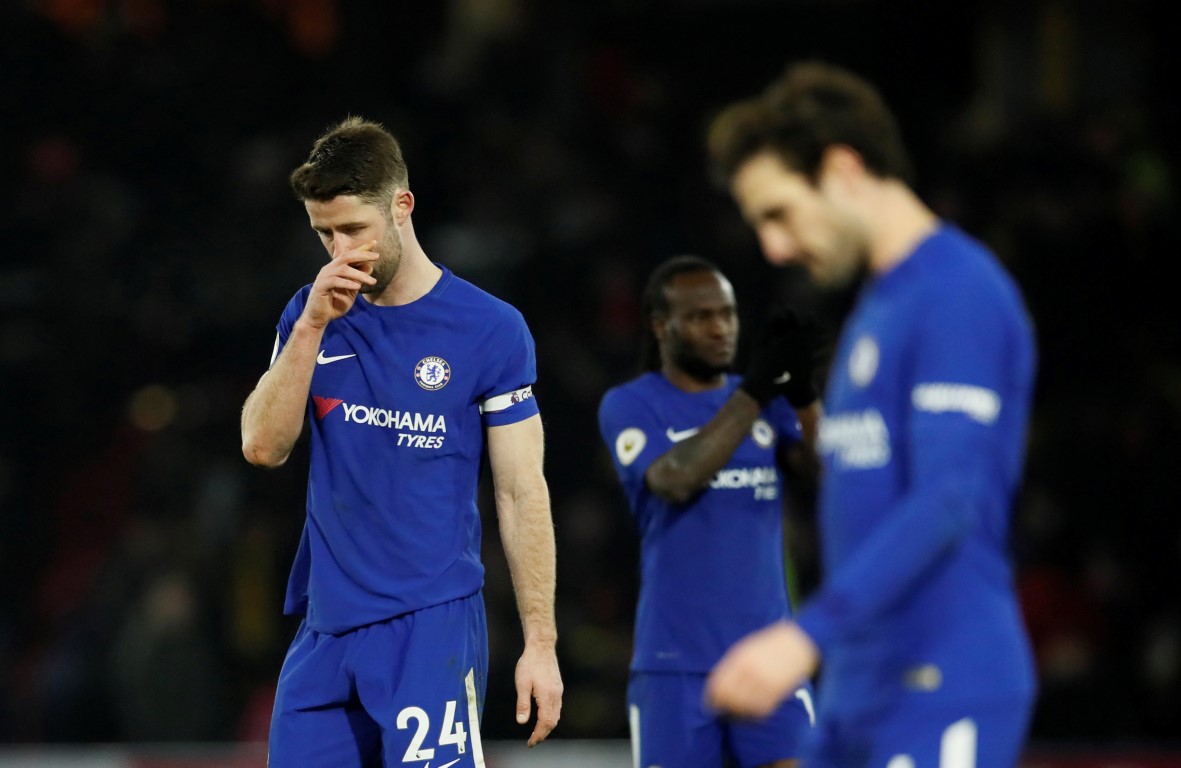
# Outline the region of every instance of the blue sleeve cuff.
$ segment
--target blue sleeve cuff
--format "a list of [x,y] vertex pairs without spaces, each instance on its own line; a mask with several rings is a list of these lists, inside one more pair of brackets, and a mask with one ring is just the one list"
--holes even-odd
[[488,398],[481,406],[481,410],[483,422],[487,427],[503,426],[519,422],[540,413],[539,407],[533,395],[531,386],[527,386],[517,390]]

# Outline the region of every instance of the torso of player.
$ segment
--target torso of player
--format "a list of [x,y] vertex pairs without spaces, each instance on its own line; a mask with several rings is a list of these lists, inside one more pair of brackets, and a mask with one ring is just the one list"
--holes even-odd
[[[820,512],[825,530],[825,556],[827,567],[834,567],[855,552],[883,514],[911,492],[910,479],[914,471],[907,452],[916,439],[910,432],[911,416],[924,400],[978,397],[982,402],[961,402],[946,410],[980,414],[982,409],[997,420],[991,454],[982,459],[995,472],[996,482],[988,489],[993,498],[977,500],[981,503],[1006,503],[1018,475],[1013,456],[1020,454],[1025,396],[1018,368],[1022,352],[1015,344],[1012,353],[1014,374],[1005,377],[1004,392],[965,387],[949,391],[944,382],[919,381],[915,369],[930,309],[941,302],[976,301],[982,314],[996,319],[989,331],[999,336],[1019,336],[1007,296],[988,283],[995,270],[981,262],[983,251],[956,229],[946,227],[911,258],[875,284],[868,285],[843,330],[831,368],[825,398],[825,415],[820,422],[817,449],[824,467]],[[971,337],[961,343],[970,350]],[[948,298],[949,293],[971,299]],[[962,283],[952,289],[949,282]]]
[[[307,589],[308,620],[320,631],[335,631],[472,594],[482,586],[483,568],[479,559],[481,528],[476,499],[481,463],[485,450],[481,401],[533,382],[532,344],[519,313],[445,271],[438,285],[424,298],[405,306],[379,308],[360,298],[348,314],[330,323],[324,334],[309,391],[308,412],[311,434],[307,525],[289,589],[288,610],[298,610],[301,589]],[[517,371],[513,384],[505,384],[505,370]]]
[[427,298],[424,306],[376,307],[360,300],[348,315],[328,325],[310,387],[309,418],[313,433],[313,463],[325,462],[332,468],[332,500],[313,493],[312,501],[335,505],[346,494],[354,494],[354,500],[399,513],[399,517],[424,518],[419,524],[439,515],[438,504],[472,503],[471,497],[455,493],[475,486],[483,444],[479,397],[489,331],[486,321],[476,316],[451,314],[444,303]]
[[371,465],[401,466],[430,465],[448,457],[478,456],[481,450],[479,405],[476,391],[478,351],[480,336],[475,328],[441,329],[426,315],[380,316],[391,308],[367,307],[332,323],[325,333],[310,390],[309,414],[313,430],[329,449]]
[[908,441],[906,418],[910,382],[904,366],[907,350],[909,318],[903,305],[875,301],[871,296],[847,322],[831,369],[825,401],[825,414],[819,426],[818,450],[824,465],[823,514],[841,517],[828,525],[826,548],[835,562],[855,552],[864,535],[873,529],[874,517],[906,493],[906,456],[898,450]]
[[[940,281],[927,279],[919,264],[903,264],[909,272],[890,276],[887,284],[868,286],[845,325],[831,369],[817,444],[824,471],[819,513],[825,571],[832,573],[856,553],[912,490],[908,460],[910,416],[924,388],[911,369],[920,335],[918,327],[929,307],[944,298]],[[989,689],[990,682],[1009,691],[1028,685],[1028,659],[1003,542],[974,530],[944,559],[912,586],[905,599],[865,630],[865,636],[848,641],[825,660],[830,689],[841,688],[841,706],[856,709],[888,691],[900,694],[938,691],[951,696],[969,696]],[[986,495],[970,502],[984,508],[1009,504],[1012,487],[999,469],[997,482]],[[1007,436],[996,441],[996,455],[984,457],[982,464],[990,469],[1010,466],[1006,455],[1017,446]],[[1006,402],[1019,400],[1017,393],[1005,391]],[[938,251],[921,255],[924,259],[943,258]]]
[[738,384],[733,377],[721,390],[687,394],[654,372],[618,388],[604,398],[605,421],[616,425],[603,431],[622,476],[641,537],[641,593],[636,615],[635,670],[706,672],[729,645],[748,632],[789,615],[782,549],[783,482],[775,456],[781,442],[798,440],[794,414],[783,402],[763,412],[727,463],[697,496],[684,504],[667,503],[646,488],[642,475],[651,462],[694,434],[711,419]]

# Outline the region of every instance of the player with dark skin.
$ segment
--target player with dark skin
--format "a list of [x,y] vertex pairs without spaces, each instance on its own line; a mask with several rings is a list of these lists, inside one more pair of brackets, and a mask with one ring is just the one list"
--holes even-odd
[[[758,721],[719,716],[704,709],[702,697],[705,672],[725,649],[728,635],[790,612],[781,546],[783,470],[798,465],[800,456],[812,454],[818,423],[819,401],[790,343],[801,327],[785,315],[774,315],[755,344],[744,376],[733,376],[740,326],[733,287],[711,262],[692,256],[678,256],[655,268],[643,293],[645,333],[641,376],[607,391],[600,406],[600,430],[614,460],[641,537],[641,581],[628,700],[633,756],[640,764],[708,768],[728,764],[748,768],[789,768],[795,766],[813,717],[810,688],[800,688],[794,699]],[[731,485],[724,477],[761,477],[752,484]]]
[[[716,272],[700,271],[674,275],[665,291],[669,306],[668,314],[654,319],[653,329],[661,351],[661,371],[670,382],[686,392],[699,392],[720,387],[735,359],[739,326],[735,299],[730,282]],[[679,503],[690,499],[723,467],[749,432],[761,409],[759,402],[747,391],[740,388],[726,402],[714,417],[695,435],[680,442],[654,462],[645,475],[649,488],[663,499]],[[808,446],[814,444],[820,409],[818,400],[796,411]]]

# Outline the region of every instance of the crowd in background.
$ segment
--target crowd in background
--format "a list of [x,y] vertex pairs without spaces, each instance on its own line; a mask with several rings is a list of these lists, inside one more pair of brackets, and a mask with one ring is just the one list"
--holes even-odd
[[[595,426],[599,396],[637,371],[640,289],[650,267],[676,253],[695,252],[717,261],[734,281],[747,328],[775,301],[795,302],[838,324],[842,297],[818,296],[795,270],[771,270],[724,192],[710,187],[701,146],[708,117],[727,101],[752,94],[793,58],[823,57],[874,78],[897,110],[917,164],[919,190],[939,211],[996,248],[1023,287],[1040,337],[1040,370],[1026,481],[1016,513],[1013,555],[1042,685],[1032,736],[1039,741],[1161,740],[1181,735],[1181,522],[1173,507],[1181,494],[1181,363],[1175,293],[1165,269],[1181,245],[1175,173],[1179,124],[1169,91],[1163,3],[1042,0],[1036,3],[704,0],[593,3],[502,0],[373,3],[345,0],[28,0],[0,5],[0,233],[0,741],[229,740],[265,737],[275,677],[296,622],[281,615],[283,588],[303,520],[307,445],[278,471],[252,469],[239,454],[238,409],[269,360],[279,311],[325,257],[285,179],[323,128],[350,113],[381,121],[404,142],[419,237],[430,257],[521,309],[535,334],[559,559],[558,616],[566,700],[558,737],[626,736],[624,697],[637,578],[637,540]],[[489,495],[484,497],[491,657],[484,738],[514,738],[512,672],[521,637]],[[818,578],[809,488],[791,494],[788,541],[800,594]]]

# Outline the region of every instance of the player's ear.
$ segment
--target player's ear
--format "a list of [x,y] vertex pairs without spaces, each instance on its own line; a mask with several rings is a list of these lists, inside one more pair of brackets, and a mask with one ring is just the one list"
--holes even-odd
[[394,222],[398,225],[404,224],[411,214],[415,204],[415,200],[413,194],[408,190],[398,190],[394,195],[390,204],[390,213]]
[[816,188],[831,200],[854,201],[861,197],[866,190],[868,182],[873,180],[873,175],[869,173],[860,152],[845,144],[831,144],[822,155],[816,177]]
[[861,154],[850,146],[843,144],[833,144],[824,149],[818,169],[817,177],[820,187],[829,184],[835,184],[843,188],[848,189],[859,181],[865,178],[867,172]]
[[649,322],[651,330],[656,339],[660,342],[664,341],[667,335],[667,317],[662,314],[653,314]]

